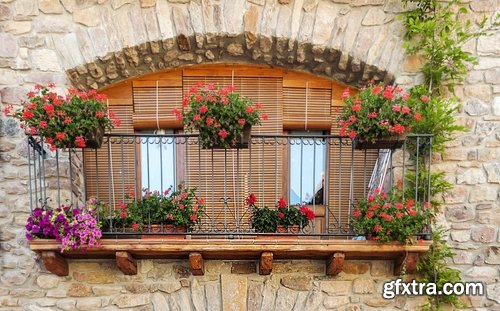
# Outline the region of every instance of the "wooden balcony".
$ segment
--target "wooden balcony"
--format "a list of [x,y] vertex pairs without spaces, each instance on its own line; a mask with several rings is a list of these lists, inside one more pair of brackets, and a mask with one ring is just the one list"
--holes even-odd
[[100,248],[89,248],[86,252],[78,251],[59,252],[60,244],[52,240],[34,240],[30,242],[31,249],[40,255],[47,269],[51,272],[60,276],[68,275],[69,270],[66,258],[77,259],[116,259],[118,268],[126,274],[133,275],[137,273],[137,259],[188,259],[193,275],[204,275],[203,260],[259,260],[259,274],[271,274],[273,260],[292,259],[308,259],[325,260],[325,274],[330,275],[336,275],[342,271],[344,260],[394,260],[394,275],[400,275],[403,270],[407,273],[413,273],[420,256],[429,249],[431,241],[420,241],[413,245],[404,245],[397,243],[380,243],[373,241],[345,240],[333,239],[318,239],[276,236],[268,236],[264,239],[221,239],[193,237],[188,236],[184,239],[170,239],[166,237],[143,239],[102,239]]

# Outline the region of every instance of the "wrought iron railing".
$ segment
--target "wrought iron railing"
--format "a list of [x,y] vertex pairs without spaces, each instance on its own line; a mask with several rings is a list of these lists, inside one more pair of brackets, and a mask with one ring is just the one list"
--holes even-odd
[[[405,190],[411,188],[415,199],[422,202],[431,200],[431,181],[432,135],[409,135],[402,149],[356,150],[353,146],[351,139],[334,135],[252,135],[248,149],[203,149],[198,143],[197,135],[161,134],[106,134],[101,149],[72,149],[49,151],[43,143],[33,138],[28,139],[29,180],[30,208],[42,205],[82,204],[91,196],[106,202],[107,210],[100,215],[110,215],[120,202],[127,203],[127,193],[131,190],[138,193],[144,188],[161,191],[182,181],[188,186],[196,187],[198,196],[205,197],[204,215],[189,234],[194,237],[201,236],[221,236],[233,238],[257,234],[250,226],[250,211],[244,200],[252,192],[258,199],[257,205],[275,206],[279,198],[284,197],[292,204],[307,204],[317,215],[310,225],[302,227],[300,234],[324,238],[331,236],[350,238],[354,235],[350,225],[350,215],[358,200],[367,196],[377,188],[388,190],[399,180]],[[126,236],[138,234],[110,222],[103,232],[117,236]],[[152,234],[146,229],[142,234]]]

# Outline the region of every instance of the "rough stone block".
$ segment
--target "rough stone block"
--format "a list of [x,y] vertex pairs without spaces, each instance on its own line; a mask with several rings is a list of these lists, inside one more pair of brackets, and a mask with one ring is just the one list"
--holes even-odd
[[181,285],[179,281],[173,281],[169,282],[163,283],[158,284],[158,290],[165,292],[169,294],[173,293],[181,289]]
[[100,309],[101,305],[101,298],[97,298],[91,297],[93,298],[81,298],[77,300],[76,305],[77,309],[80,310],[96,310]]
[[484,171],[481,169],[469,168],[471,169],[462,169],[458,170],[457,175],[457,184],[465,184],[472,185],[481,184],[486,182],[486,177]]
[[307,275],[302,275],[298,276],[286,276],[281,279],[281,285],[282,285],[287,288],[298,291],[308,291],[312,288],[311,281],[311,277]]
[[285,287],[280,287],[277,292],[276,303],[275,311],[276,310],[281,310],[285,311],[292,310],[293,307],[297,298],[298,292],[292,290]]
[[380,297],[372,297],[374,298],[369,298],[364,300],[364,303],[369,306],[371,307],[378,308],[382,308],[388,306],[393,301],[386,299],[384,299]]
[[495,265],[500,265],[500,247],[496,246],[492,246],[488,247],[485,260],[485,263]]
[[488,114],[490,111],[490,107],[482,101],[476,98],[473,98],[468,100],[464,107],[464,109],[467,114],[471,116],[480,116]]
[[328,295],[333,296],[346,296],[350,294],[352,286],[352,282],[350,281],[321,281],[319,287],[322,292],[324,292]]
[[499,190],[498,186],[488,186],[482,185],[484,186],[479,186],[473,187],[470,193],[469,202],[472,203],[481,203],[489,201],[496,201],[498,200],[498,196]]
[[470,265],[473,263],[475,256],[468,250],[458,250],[460,251],[456,251],[454,256],[453,257],[453,263],[457,265]]
[[472,228],[471,232],[472,240],[479,242],[485,243],[489,243],[495,241],[497,233],[497,227],[495,226],[490,225],[486,225],[484,226],[477,226]]
[[247,296],[247,279],[245,276],[233,275],[221,275],[222,299],[222,306],[224,310],[236,310],[234,311],[242,310],[240,311],[246,310]]
[[452,231],[450,235],[452,240],[458,242],[465,242],[470,240],[471,236],[471,232],[468,230],[462,230],[458,231]]
[[464,222],[475,219],[475,211],[473,207],[466,205],[462,205],[460,206],[448,206],[446,210],[445,215],[447,219],[448,220],[452,222]]
[[231,273],[236,274],[251,274],[256,273],[256,263],[253,261],[246,261],[244,262],[232,262],[231,267]]
[[500,183],[500,164],[499,162],[495,162],[493,163],[485,163],[484,166],[487,176],[487,181],[490,183]]
[[370,267],[368,263],[358,262],[349,261],[345,261],[343,267],[342,271],[347,274],[362,274],[367,273]]
[[46,275],[45,274],[38,276],[38,278],[36,280],[37,285],[41,288],[45,289],[56,288],[59,284],[59,282],[61,278],[53,275]]
[[349,297],[345,296],[340,296],[338,297],[326,297],[324,300],[323,304],[325,308],[330,309],[336,309],[346,305],[349,304]]
[[353,285],[353,292],[357,294],[370,294],[374,292],[375,290],[375,285],[372,279],[371,278],[367,278],[361,277],[363,278],[358,278],[354,280]]
[[87,297],[92,295],[92,292],[90,287],[82,283],[72,283],[69,288],[67,292],[67,296],[72,297]]
[[445,203],[450,204],[464,203],[467,201],[468,195],[468,188],[465,186],[457,185],[450,190],[444,193],[443,194],[443,198]]
[[120,308],[129,308],[141,306],[146,305],[150,303],[150,296],[146,294],[139,294],[135,295],[126,294],[118,296],[114,299],[112,303]]

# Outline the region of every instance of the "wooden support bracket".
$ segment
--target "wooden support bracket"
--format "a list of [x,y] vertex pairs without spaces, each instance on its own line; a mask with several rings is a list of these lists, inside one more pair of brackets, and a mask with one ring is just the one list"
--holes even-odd
[[41,258],[43,262],[46,269],[52,273],[58,276],[69,276],[69,269],[68,264],[65,258],[64,258],[58,253],[54,251],[42,251],[41,254]]
[[419,253],[413,252],[408,252],[397,258],[394,262],[394,276],[398,276],[402,274],[411,274],[415,271],[419,258]]
[[339,274],[342,271],[344,263],[345,255],[343,252],[337,252],[332,255],[327,259],[326,266],[326,274],[330,276],[335,276]]
[[190,270],[193,275],[199,276],[204,275],[204,261],[202,256],[201,253],[195,252],[193,252],[189,254],[189,262]]
[[259,265],[259,274],[262,275],[268,275],[272,272],[273,264],[273,253],[271,252],[262,252],[261,255]]
[[126,275],[136,275],[137,273],[137,264],[135,259],[129,252],[123,251],[117,251],[115,255],[116,255],[116,262],[119,269]]

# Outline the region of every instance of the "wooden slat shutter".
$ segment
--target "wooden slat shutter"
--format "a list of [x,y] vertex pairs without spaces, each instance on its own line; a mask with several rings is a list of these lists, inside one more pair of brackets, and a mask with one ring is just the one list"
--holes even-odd
[[[275,182],[274,176],[276,169],[282,167],[282,154],[281,149],[275,158],[274,146],[264,146],[264,151],[262,156],[262,145],[253,144],[251,157],[249,149],[210,150],[199,150],[197,146],[181,146],[184,150],[185,161],[186,181],[192,186],[198,187],[198,193],[207,199],[207,215],[203,221],[208,225],[212,225],[212,220],[219,230],[225,226],[233,228],[239,222],[248,223],[248,211],[244,208],[244,200],[250,192],[255,193],[259,200],[259,206],[262,206],[262,197],[267,205],[274,205],[276,198],[280,196],[281,182],[280,178]],[[244,77],[218,76],[195,77],[185,75],[183,84],[185,92],[199,80],[207,83],[215,83],[222,87],[233,83],[239,93],[263,104],[263,111],[270,118],[261,125],[252,127],[252,134],[282,134],[282,82],[280,77]],[[225,207],[222,201],[223,197],[231,198]]]
[[[125,138],[122,140],[116,138],[112,138],[110,147],[105,137],[102,147],[99,149],[85,149],[86,185],[87,197],[91,196],[96,197],[110,205],[114,206],[118,201],[123,200],[127,186],[132,186],[136,178],[135,151],[135,144],[133,138]],[[132,124],[132,106],[128,104],[122,105],[115,103],[110,107],[121,121],[121,126],[112,130],[112,133],[133,133],[134,131]]]
[[326,130],[330,129],[331,125],[331,115],[330,111],[331,93],[331,89],[327,88],[283,87],[283,126],[285,129]]
[[133,92],[134,110],[133,121],[135,129],[168,128],[173,129],[178,128],[182,128],[182,123],[176,120],[172,112],[173,108],[181,109],[182,93],[182,87],[166,85],[168,81],[163,81],[158,81],[158,87],[156,87],[156,81],[134,81],[133,86]]
[[[349,142],[348,145],[341,145],[332,144],[330,147],[330,157],[329,161],[330,165],[329,176],[329,208],[330,212],[329,219],[329,227],[330,231],[334,231],[340,226],[345,229],[347,229],[349,213],[353,209],[349,209],[349,200],[351,169],[351,165],[353,165],[353,181],[354,205],[356,205],[358,200],[363,197],[368,186],[369,181],[375,162],[378,157],[378,150],[367,150],[365,157],[365,151],[355,150],[353,157],[350,139],[346,138],[343,142]],[[332,109],[332,117],[333,119],[331,131],[332,135],[338,135],[339,129],[337,120],[341,111],[341,107],[335,105]]]

